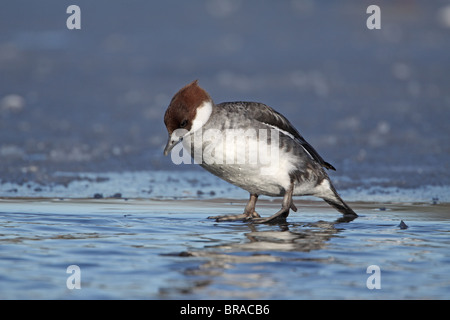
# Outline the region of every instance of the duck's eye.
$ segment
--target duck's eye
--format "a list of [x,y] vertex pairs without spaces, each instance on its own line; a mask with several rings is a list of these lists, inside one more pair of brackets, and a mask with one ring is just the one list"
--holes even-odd
[[186,119],[184,120],[180,123],[180,128],[184,128],[187,124],[188,121]]

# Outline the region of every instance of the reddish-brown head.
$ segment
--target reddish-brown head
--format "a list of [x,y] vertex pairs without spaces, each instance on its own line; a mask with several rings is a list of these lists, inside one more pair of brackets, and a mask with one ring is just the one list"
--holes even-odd
[[169,140],[164,151],[166,156],[176,144],[181,141],[182,137],[174,132],[178,129],[184,129],[188,132],[195,131],[205,123],[209,118],[214,104],[208,93],[198,85],[198,80],[195,80],[178,91],[172,99],[165,113],[164,120],[169,136]]
[[198,85],[198,80],[195,80],[181,89],[174,95],[164,116],[164,122],[168,131],[169,135],[176,129],[183,128],[189,131],[192,127],[192,123],[196,116],[197,110],[205,101],[212,101],[208,93]]

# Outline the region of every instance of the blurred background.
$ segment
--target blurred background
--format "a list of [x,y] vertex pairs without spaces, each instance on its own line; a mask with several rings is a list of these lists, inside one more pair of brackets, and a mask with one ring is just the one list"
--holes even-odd
[[[368,30],[366,8],[374,1],[331,1],[295,0],[262,2],[254,0],[133,1],[64,1],[58,0],[20,1],[4,0],[0,11],[0,195],[24,196],[10,187],[11,182],[20,185],[32,182],[42,186],[59,184],[68,185],[78,173],[131,172],[162,172],[175,178],[182,169],[204,174],[197,166],[177,166],[161,153],[168,136],[162,118],[172,96],[178,89],[195,79],[208,91],[216,103],[237,100],[259,101],[268,104],[289,118],[300,132],[338,172],[330,173],[339,189],[364,189],[376,185],[381,190],[392,187],[410,189],[426,186],[446,187],[450,185],[449,161],[450,145],[450,1],[376,1],[381,10],[381,30]],[[68,30],[66,9],[71,3],[81,7],[81,30]]]

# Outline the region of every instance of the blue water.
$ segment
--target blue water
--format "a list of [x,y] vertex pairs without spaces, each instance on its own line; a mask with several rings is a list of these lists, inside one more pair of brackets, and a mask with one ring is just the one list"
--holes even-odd
[[[349,222],[340,222],[338,213],[321,202],[298,203],[300,213],[291,214],[286,225],[254,225],[242,223],[218,223],[205,218],[212,213],[241,213],[244,203],[220,200],[200,202],[196,201],[98,200],[1,200],[0,205],[0,298],[6,299],[294,299],[446,299],[450,298],[449,236],[450,218],[448,205],[402,205],[352,204],[361,217]],[[70,265],[79,265],[81,289],[68,289],[66,282],[71,274],[65,272]],[[366,282],[373,273],[367,273],[367,267],[374,265],[380,268],[379,289],[368,289]],[[279,204],[261,201],[259,212],[265,216],[277,210]],[[409,228],[402,230],[399,226],[402,219]]]

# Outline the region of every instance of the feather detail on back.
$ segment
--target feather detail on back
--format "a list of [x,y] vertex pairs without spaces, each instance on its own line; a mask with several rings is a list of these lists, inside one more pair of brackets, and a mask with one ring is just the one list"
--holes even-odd
[[217,107],[222,107],[225,105],[234,105],[237,107],[241,107],[248,116],[266,124],[270,126],[276,127],[283,131],[284,131],[293,136],[294,138],[312,158],[322,166],[328,169],[337,170],[331,164],[325,161],[318,153],[300,134],[297,130],[284,116],[265,104],[256,102],[229,102],[218,104]]

